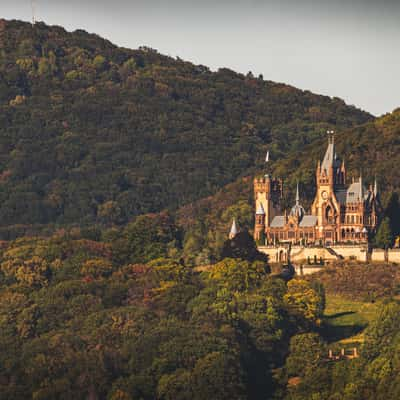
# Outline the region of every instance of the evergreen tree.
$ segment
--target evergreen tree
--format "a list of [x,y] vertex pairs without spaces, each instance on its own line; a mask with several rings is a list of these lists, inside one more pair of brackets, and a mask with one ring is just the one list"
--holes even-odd
[[252,262],[257,260],[267,262],[268,258],[265,254],[261,253],[257,249],[256,244],[252,236],[246,231],[238,233],[232,240],[226,241],[222,250],[221,258],[238,258]]
[[393,241],[393,236],[390,224],[390,221],[388,217],[385,217],[381,223],[378,229],[377,233],[375,237],[375,244],[376,246],[381,248],[385,248],[385,249],[391,246]]
[[393,237],[400,235],[400,205],[399,196],[397,192],[393,192],[389,200],[387,207],[385,211],[385,215],[389,218],[390,227],[392,232]]

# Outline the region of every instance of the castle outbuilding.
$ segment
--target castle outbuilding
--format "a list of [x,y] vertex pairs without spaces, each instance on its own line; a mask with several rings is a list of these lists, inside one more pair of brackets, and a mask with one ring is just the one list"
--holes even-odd
[[338,158],[335,149],[334,137],[330,135],[327,148],[322,162],[319,162],[316,171],[316,193],[309,214],[300,203],[299,186],[297,187],[295,204],[289,212],[282,210],[283,181],[266,175],[261,178],[254,178],[255,210],[255,221],[254,236],[256,241],[261,245],[275,245],[285,243],[307,245],[320,245],[328,247],[338,244],[368,244],[370,235],[375,233],[379,220],[380,208],[378,188],[376,180],[373,186],[365,188],[361,173],[358,179],[347,184],[345,163]]

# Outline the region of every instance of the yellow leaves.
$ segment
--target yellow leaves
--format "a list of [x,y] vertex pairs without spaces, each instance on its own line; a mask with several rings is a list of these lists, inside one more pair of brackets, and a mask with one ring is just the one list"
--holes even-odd
[[156,295],[161,295],[165,292],[171,289],[177,285],[177,282],[171,281],[161,281],[159,287],[152,289],[152,292]]
[[132,398],[130,394],[120,389],[116,389],[112,395],[111,394],[110,400],[132,400]]
[[12,106],[17,106],[23,104],[26,100],[26,96],[22,95],[17,95],[14,100],[10,100],[9,105]]
[[135,330],[136,327],[135,320],[130,317],[129,314],[123,315],[119,314],[117,315],[113,315],[111,316],[112,322],[111,327],[115,334],[120,334],[126,336],[131,336],[137,334],[137,329]]
[[250,262],[231,259],[226,259],[215,265],[209,275],[209,278],[218,282],[220,286],[224,287],[231,291],[246,291],[253,287],[258,285],[266,274],[265,266],[261,263],[257,262],[251,264]]
[[28,58],[25,58],[17,59],[16,63],[22,71],[29,72],[35,70],[35,66],[34,61],[30,58],[26,57]]
[[107,276],[111,274],[113,268],[112,264],[109,260],[100,258],[95,258],[97,259],[92,259],[85,262],[81,267],[81,274],[85,276],[89,276],[94,278],[98,278]]
[[48,276],[50,272],[48,263],[43,259],[37,256],[33,256],[33,257],[27,260],[22,260],[18,258],[6,260],[0,266],[1,271],[8,277],[14,277],[20,284],[32,287],[33,286],[37,286],[39,287],[48,285]]
[[24,261],[17,266],[14,274],[17,281],[22,284],[29,286],[46,286],[48,283],[49,266],[46,261],[39,257],[35,256],[30,259],[25,261]]
[[284,297],[285,303],[292,309],[302,315],[308,320],[313,322],[318,323],[319,319],[317,318],[319,317],[318,312],[320,308],[319,303],[321,300],[320,296],[311,287],[309,282],[303,280],[297,279],[292,279],[288,284],[288,290]]

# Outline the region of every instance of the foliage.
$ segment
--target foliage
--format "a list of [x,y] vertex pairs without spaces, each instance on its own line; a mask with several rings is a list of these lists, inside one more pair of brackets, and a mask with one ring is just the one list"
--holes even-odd
[[378,247],[386,249],[390,247],[392,247],[391,246],[393,242],[393,233],[392,233],[390,221],[388,217],[385,217],[382,222],[381,222],[376,235],[374,239],[375,245]]
[[[207,272],[198,273],[178,260],[156,257],[166,251],[174,230],[168,223],[164,227],[154,222],[154,215],[139,218],[124,230],[101,234],[112,242],[106,243],[79,238],[78,232],[59,234],[47,239],[23,238],[6,244],[0,254],[0,399],[28,398],[45,399],[57,398],[164,399],[249,399],[257,399],[272,395],[278,384],[272,370],[282,364],[292,335],[297,332],[290,309],[285,305],[286,283],[280,279],[272,278],[265,262],[236,259],[224,259]],[[127,240],[129,250],[118,258],[115,252],[115,241]],[[142,257],[148,260],[147,264],[132,261]],[[151,239],[159,250],[155,251],[150,247]]]
[[267,256],[259,252],[257,248],[256,244],[252,236],[246,231],[244,232],[239,232],[235,237],[231,239],[226,241],[223,247],[221,255],[222,258],[237,258],[252,261],[258,260],[267,263],[268,259]]
[[211,72],[208,68],[162,55],[151,49],[130,50],[117,47],[95,35],[79,30],[69,33],[60,27],[1,20],[0,43],[0,205],[1,237],[8,239],[28,233],[43,232],[56,226],[102,224],[109,226],[124,224],[135,216],[167,209],[173,209],[212,194],[225,185],[260,168],[267,148],[279,159],[291,151],[298,151],[334,126],[345,128],[371,120],[370,115],[345,104],[342,100],[317,95],[288,86],[236,73],[227,69]]
[[309,321],[312,323],[320,324],[320,320],[323,312],[325,299],[324,295],[321,291],[314,289],[310,283],[301,279],[294,279],[288,282],[288,291],[284,298],[289,307],[293,310],[294,315],[301,316],[301,320]]
[[400,272],[398,266],[394,264],[378,263],[369,263],[365,264],[355,263],[338,263],[337,265],[327,266],[321,271],[307,278],[312,282],[318,281],[322,283],[326,292],[330,295],[338,295],[349,300],[367,301],[368,302],[388,297],[399,295],[400,279]]

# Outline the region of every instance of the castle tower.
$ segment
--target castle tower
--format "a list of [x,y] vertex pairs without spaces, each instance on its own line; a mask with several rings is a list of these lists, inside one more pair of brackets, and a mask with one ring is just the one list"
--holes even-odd
[[263,177],[254,179],[254,193],[256,214],[255,217],[255,223],[254,236],[255,240],[261,240],[265,232],[270,225],[272,220],[280,211],[280,201],[282,197],[283,186],[282,181],[283,180],[271,178],[268,174]]
[[[325,237],[324,231],[328,229],[332,241],[336,241],[338,236],[337,232],[332,231],[333,227],[339,221],[341,213],[341,207],[335,195],[336,191],[345,189],[346,175],[346,171],[345,164],[337,157],[334,138],[333,131],[328,131],[328,145],[322,163],[319,161],[316,172],[316,180],[317,186],[316,195],[312,207],[312,215],[317,216],[318,233],[317,237],[321,239]],[[334,228],[334,231],[338,230]]]
[[254,236],[257,241],[261,240],[264,234],[265,230],[265,212],[263,204],[260,202],[258,205],[257,210],[256,208],[255,223]]

